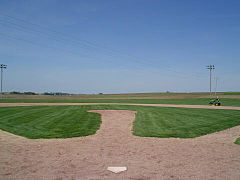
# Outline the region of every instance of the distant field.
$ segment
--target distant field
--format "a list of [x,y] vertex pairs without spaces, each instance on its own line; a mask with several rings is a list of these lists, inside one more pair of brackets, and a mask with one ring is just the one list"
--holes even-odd
[[88,113],[87,110],[105,110],[109,109],[114,110],[130,110],[137,111],[136,119],[133,125],[133,134],[137,136],[148,137],[159,137],[166,138],[170,137],[191,138],[200,136],[240,125],[240,111],[230,110],[193,109],[181,108],[146,107],[140,106],[91,105],[87,106],[57,106],[13,107],[0,107],[0,129],[19,135],[34,139],[41,138],[66,138],[91,135],[95,133],[99,128],[101,123],[100,115],[95,113]]
[[223,95],[240,95],[240,92],[225,92],[223,93],[221,94]]
[[[6,94],[4,95],[10,98],[13,97],[25,97],[29,96],[36,97],[50,97],[48,98],[55,97],[72,97],[77,98],[75,97],[84,98],[95,98],[118,97],[129,97],[146,96],[170,96],[174,95],[178,96],[182,96],[189,95],[187,96],[204,95],[209,95],[209,93],[168,93],[157,92],[153,93],[131,93],[113,94],[81,94],[65,95],[61,96],[47,95],[35,95],[17,94]],[[223,93],[218,93],[221,94]]]
[[[185,98],[183,99],[4,99],[0,100],[0,103],[47,103],[96,103],[131,103],[150,104],[176,104],[195,105],[206,105],[210,102],[208,98]],[[222,98],[221,101],[222,105],[227,106],[240,106],[240,99],[226,98]]]
[[[61,96],[45,95],[26,95],[6,94],[4,95],[4,99],[58,99],[65,100],[63,99],[72,100],[98,99],[175,99],[196,98],[209,98],[209,93],[133,93],[131,94],[96,94],[76,95],[65,95]],[[219,98],[239,98],[240,100],[240,93],[236,92],[232,92],[220,93],[220,92],[216,95],[221,97]]]

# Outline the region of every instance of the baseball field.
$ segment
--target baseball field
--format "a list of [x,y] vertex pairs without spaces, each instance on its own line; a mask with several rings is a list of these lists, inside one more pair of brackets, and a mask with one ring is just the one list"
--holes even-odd
[[[33,96],[16,96],[6,95],[4,99],[0,100],[0,140],[1,146],[0,179],[102,179],[227,179],[238,179],[240,175],[240,148],[239,144],[240,126],[240,93],[219,93],[222,105],[218,107],[208,105],[209,98],[207,93],[152,93],[150,94],[128,94],[94,95],[50,96],[37,95]],[[128,171],[117,174],[107,171],[108,166],[126,166]]]

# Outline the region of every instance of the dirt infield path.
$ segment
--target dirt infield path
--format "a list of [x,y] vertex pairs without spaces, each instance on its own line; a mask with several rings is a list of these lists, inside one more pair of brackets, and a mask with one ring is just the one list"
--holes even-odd
[[22,106],[58,106],[75,105],[124,105],[141,106],[148,106],[165,107],[169,107],[186,108],[194,108],[211,109],[225,109],[240,110],[240,107],[224,106],[217,106],[199,105],[185,105],[167,104],[142,104],[124,103],[0,103],[0,107],[5,107]]
[[[95,135],[83,137],[64,139],[47,139],[31,140],[2,131],[0,131],[0,168],[0,179],[9,179],[30,180],[34,179],[65,180],[75,180],[79,179],[84,180],[95,180],[100,179],[143,180],[154,179],[158,180],[181,179],[217,179],[215,180],[228,179],[236,180],[240,179],[240,146],[233,143],[239,135],[240,130],[240,126],[223,131],[192,139],[166,138],[145,138],[133,136],[131,131],[136,112],[123,110],[95,110],[90,112],[100,113],[102,116],[102,123],[100,128]],[[106,170],[108,166],[127,166],[128,170],[119,174],[115,174]]]

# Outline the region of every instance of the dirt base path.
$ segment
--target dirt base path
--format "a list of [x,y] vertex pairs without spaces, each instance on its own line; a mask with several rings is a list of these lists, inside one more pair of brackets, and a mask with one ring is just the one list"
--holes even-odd
[[211,109],[225,109],[240,110],[240,107],[224,106],[217,106],[199,105],[185,105],[167,104],[143,104],[125,103],[0,103],[0,107],[6,107],[23,106],[58,106],[75,105],[124,105],[141,106],[148,106],[165,107],[169,107],[186,108],[194,108]]
[[[131,131],[133,122],[135,118],[135,112],[123,110],[96,110],[91,112],[101,113],[102,117],[102,122],[101,127],[95,135],[84,137],[65,139],[49,139],[31,140],[2,131],[0,131],[0,168],[0,179],[17,179],[21,180],[25,179],[30,180],[34,179],[73,180],[79,179],[86,180],[108,179],[111,180],[119,179],[124,180],[128,179],[135,180],[141,180],[154,179],[158,180],[181,179],[185,180],[188,179],[217,179],[215,180],[228,179],[236,180],[240,179],[240,146],[233,143],[239,135],[240,130],[240,126],[216,133],[192,139],[166,138],[145,138],[133,136]],[[119,174],[115,174],[106,170],[108,166],[127,166],[128,170]]]

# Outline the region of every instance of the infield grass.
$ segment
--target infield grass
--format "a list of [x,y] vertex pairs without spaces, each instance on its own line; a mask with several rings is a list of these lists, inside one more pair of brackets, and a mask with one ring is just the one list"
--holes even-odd
[[39,138],[68,138],[72,137],[85,136],[93,134],[99,129],[101,123],[101,119],[99,114],[89,113],[85,111],[80,107],[64,107],[58,106],[54,107],[48,106],[44,106],[40,107],[26,107],[0,108],[0,115],[1,113],[0,122],[0,127],[1,129],[12,133],[18,135],[23,136],[34,139]]
[[240,145],[240,137],[235,141],[235,145],[236,144]]
[[95,134],[99,128],[101,123],[101,118],[99,114],[86,112],[89,110],[104,110],[108,109],[117,110],[130,110],[137,111],[136,118],[133,124],[133,134],[137,136],[146,137],[157,137],[166,138],[170,137],[187,138],[192,138],[223,130],[240,125],[240,111],[232,110],[195,109],[179,108],[151,107],[138,106],[104,105],[93,105],[89,106],[46,106],[24,107],[0,107],[0,129],[18,135],[33,139],[44,138],[66,138],[84,136]]

